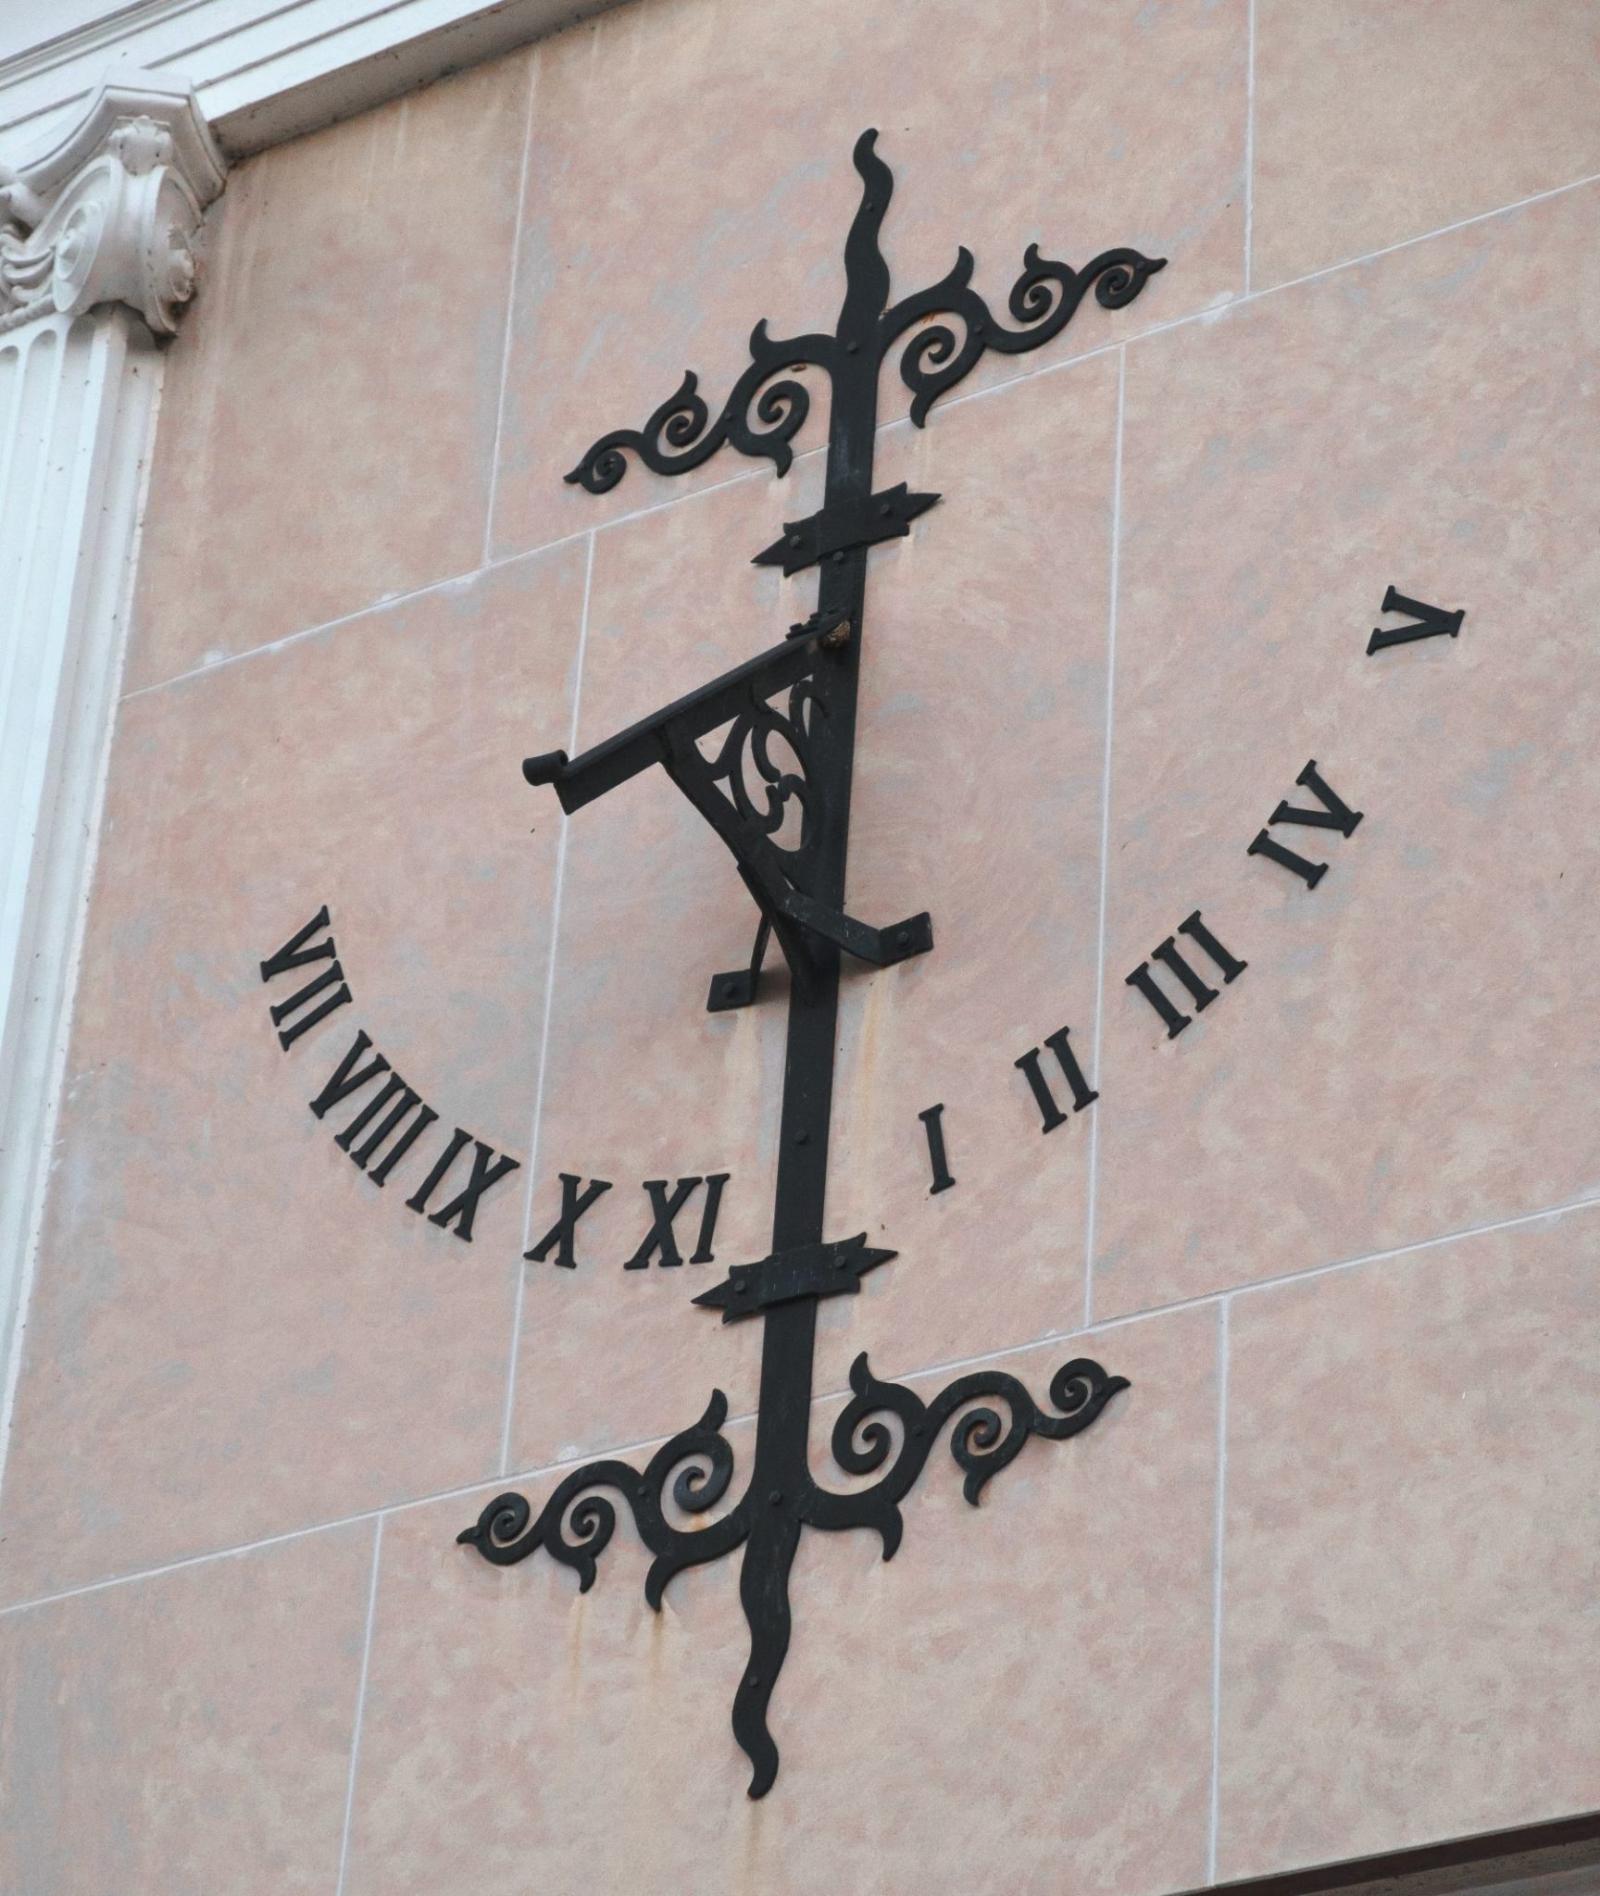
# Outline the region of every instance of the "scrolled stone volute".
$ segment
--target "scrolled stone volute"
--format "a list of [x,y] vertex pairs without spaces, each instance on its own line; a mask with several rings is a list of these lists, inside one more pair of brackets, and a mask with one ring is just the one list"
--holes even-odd
[[226,166],[189,85],[170,76],[133,72],[109,80],[100,88],[86,116],[42,158],[14,167],[0,163],[0,331],[46,313],[77,314],[107,303],[127,304],[158,334],[171,334],[195,284],[194,239],[204,210],[222,191]]

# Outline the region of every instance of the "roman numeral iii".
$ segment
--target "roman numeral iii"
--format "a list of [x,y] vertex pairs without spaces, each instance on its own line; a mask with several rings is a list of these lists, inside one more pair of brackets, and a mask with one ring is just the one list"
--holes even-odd
[[[1296,778],[1297,784],[1310,791],[1322,807],[1317,809],[1299,807],[1282,800],[1268,820],[1269,825],[1296,825],[1334,830],[1347,839],[1362,820],[1363,812],[1351,810],[1328,786],[1319,773],[1315,761],[1310,760]],[[1303,880],[1308,889],[1314,889],[1328,869],[1328,862],[1313,862],[1272,838],[1264,827],[1248,846],[1247,855],[1265,857]]]
[[[1126,980],[1126,984],[1139,992],[1166,1025],[1169,1038],[1174,1038],[1192,1024],[1192,1017],[1175,1006],[1151,974],[1150,961],[1159,962],[1187,992],[1196,1014],[1218,999],[1218,991],[1207,984],[1178,950],[1175,937],[1170,935]],[[1208,956],[1221,974],[1224,986],[1231,983],[1249,964],[1234,957],[1203,923],[1198,909],[1179,925],[1177,933],[1185,936]]]

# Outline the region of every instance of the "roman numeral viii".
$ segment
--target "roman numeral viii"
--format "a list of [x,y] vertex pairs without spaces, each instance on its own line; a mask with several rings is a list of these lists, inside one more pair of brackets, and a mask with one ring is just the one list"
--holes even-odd
[[[1297,784],[1309,790],[1322,807],[1316,809],[1300,807],[1281,800],[1268,821],[1270,825],[1296,825],[1334,830],[1347,839],[1362,820],[1363,812],[1351,810],[1328,786],[1318,772],[1315,760],[1310,760],[1296,778]],[[1264,827],[1248,846],[1247,855],[1265,857],[1302,879],[1310,890],[1315,888],[1329,866],[1327,862],[1314,862],[1278,843]]]
[[[1175,936],[1170,936],[1126,979],[1126,984],[1139,992],[1166,1025],[1169,1038],[1174,1038],[1192,1024],[1192,1017],[1175,1006],[1151,974],[1151,961],[1160,963],[1187,992],[1196,1014],[1218,999],[1218,993],[1189,964],[1177,947]],[[1231,983],[1249,964],[1234,957],[1203,923],[1198,909],[1179,925],[1177,933],[1185,936],[1208,956],[1221,974],[1224,986]]]

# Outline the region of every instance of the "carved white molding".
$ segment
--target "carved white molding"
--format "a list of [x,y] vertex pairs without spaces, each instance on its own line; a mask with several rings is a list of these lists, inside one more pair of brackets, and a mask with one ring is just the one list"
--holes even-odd
[[172,333],[195,286],[193,241],[204,211],[222,190],[226,165],[186,80],[127,71],[102,84],[73,124],[25,162],[0,163],[0,1366],[0,1449],[3,1453],[44,1203],[113,712],[122,666],[134,552],[161,367],[155,335]]
[[105,303],[126,303],[158,334],[173,333],[181,306],[194,294],[193,241],[204,210],[222,190],[226,167],[188,83],[137,73],[101,85],[87,114],[49,152],[18,168],[0,162],[0,332],[42,313],[78,314]]
[[135,544],[162,360],[145,324],[120,302],[87,314],[42,314],[0,336],[0,1367],[0,1455],[3,1451],[20,1348],[20,1322],[37,1245],[65,1057],[69,1013],[101,804],[111,722],[121,671]]

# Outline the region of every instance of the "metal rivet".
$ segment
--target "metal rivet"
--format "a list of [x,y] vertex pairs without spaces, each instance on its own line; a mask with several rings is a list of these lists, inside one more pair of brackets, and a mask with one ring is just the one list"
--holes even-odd
[[802,1129],[795,1134],[795,1144],[801,1146],[808,1145],[810,1138],[809,1130]]
[[775,1507],[782,1505],[784,1496],[780,1490],[774,1488],[769,1495],[769,1504]]
[[845,558],[845,553],[842,549],[833,553],[833,560],[835,564],[842,564]]

